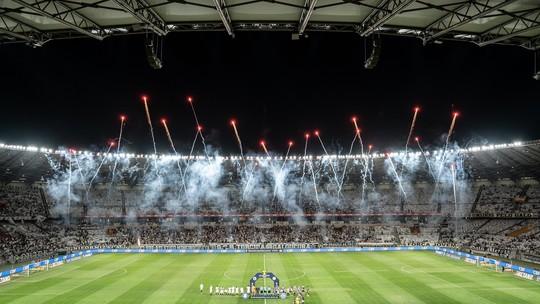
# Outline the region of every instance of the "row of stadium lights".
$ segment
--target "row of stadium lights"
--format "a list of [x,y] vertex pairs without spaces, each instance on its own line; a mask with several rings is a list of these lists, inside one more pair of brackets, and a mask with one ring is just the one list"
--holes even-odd
[[[43,147],[16,145],[7,145],[0,142],[0,149],[9,150],[33,152],[38,152],[48,154],[56,154],[60,155],[73,154],[71,155],[104,156],[110,158],[116,158],[127,159],[136,158],[174,160],[204,160],[208,158],[221,161],[228,160],[236,161],[237,160],[242,160],[242,156],[208,156],[194,155],[190,156],[184,155],[160,154],[105,153],[99,152],[82,151],[73,149],[65,150],[55,150]],[[422,152],[391,152],[389,153],[372,153],[348,155],[321,155],[315,156],[311,155],[303,156],[288,156],[286,160],[309,160],[315,159],[319,160],[340,159],[361,159],[372,158],[372,159],[389,157],[393,158],[398,157],[420,157]],[[522,142],[514,142],[509,144],[485,145],[456,150],[452,149],[448,150],[449,153],[460,152],[462,153],[486,151],[522,146]],[[244,160],[285,160],[283,156],[245,156]],[[442,155],[444,151],[440,149],[433,151],[425,151],[425,155],[434,155],[432,156]]]

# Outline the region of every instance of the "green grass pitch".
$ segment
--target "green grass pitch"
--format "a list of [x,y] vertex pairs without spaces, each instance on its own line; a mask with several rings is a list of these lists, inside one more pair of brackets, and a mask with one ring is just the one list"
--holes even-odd
[[[311,288],[311,296],[306,299],[306,303],[443,303],[447,304],[462,303],[486,304],[499,303],[509,304],[540,303],[540,283],[518,278],[508,273],[499,273],[427,252],[376,252],[372,253],[229,254],[194,254],[186,255],[148,254],[101,254],[50,270],[41,272],[0,285],[0,303],[27,303],[31,304],[48,303],[211,303],[264,303],[264,300],[244,300],[239,297],[225,296],[208,296],[209,285],[234,286],[247,286],[250,276],[263,269],[264,261],[268,271],[274,272],[280,279],[282,286],[305,285]],[[292,303],[292,297],[287,300],[267,300],[267,303]],[[200,295],[199,286],[202,281],[206,287],[204,293]]]

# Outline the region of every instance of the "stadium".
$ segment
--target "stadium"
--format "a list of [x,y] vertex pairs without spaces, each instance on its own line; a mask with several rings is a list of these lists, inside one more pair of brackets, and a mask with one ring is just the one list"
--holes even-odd
[[282,0],[82,1],[60,0],[0,0],[0,225],[0,303],[374,303],[453,304],[540,303],[540,127],[538,51],[540,47],[540,4],[532,0]]

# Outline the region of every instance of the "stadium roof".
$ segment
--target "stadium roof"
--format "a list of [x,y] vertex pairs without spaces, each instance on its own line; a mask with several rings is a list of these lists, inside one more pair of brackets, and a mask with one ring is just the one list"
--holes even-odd
[[23,42],[38,47],[51,40],[85,37],[100,40],[113,36],[150,32],[159,36],[172,32],[195,31],[225,31],[231,36],[240,31],[285,31],[301,35],[313,31],[334,32],[355,32],[364,37],[374,34],[406,36],[420,38],[426,43],[449,39],[472,42],[481,46],[493,44],[511,44],[533,49],[540,47],[540,2],[536,0],[376,0],[81,0],[0,0],[0,43]]

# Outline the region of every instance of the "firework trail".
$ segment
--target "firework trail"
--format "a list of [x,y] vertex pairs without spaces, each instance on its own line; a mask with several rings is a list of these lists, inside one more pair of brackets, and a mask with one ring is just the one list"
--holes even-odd
[[[192,157],[195,145],[200,132],[198,127],[193,141],[191,147],[188,158],[186,162],[186,167],[184,171],[182,173],[182,178],[184,187],[184,191],[187,192],[187,188],[185,183],[186,177]],[[182,171],[181,168],[180,171]]]
[[249,171],[248,170],[246,163],[244,159],[244,168],[245,166],[244,172],[244,176],[247,175],[248,177],[248,179],[245,185],[242,196],[242,203],[245,199],[245,196],[248,191],[250,185],[253,178],[254,173],[256,165],[255,161],[252,161],[251,167]]
[[280,171],[283,170],[284,167],[287,161],[287,159],[289,155],[291,148],[293,145],[294,144],[293,141],[290,140],[288,143],[288,147],[285,155],[284,160],[280,169]]
[[361,144],[362,150],[362,156],[363,154],[363,146],[361,140],[360,134],[360,130],[357,124],[357,117],[353,115],[352,119],[351,119],[354,125],[355,129],[355,134],[351,143],[350,149],[346,159],[340,185],[340,192],[343,185],[344,180],[348,163],[349,159],[349,157],[352,153],[352,152],[356,139],[359,138]]
[[266,144],[264,140],[262,140],[261,139],[260,144],[263,149],[263,150],[268,157],[270,157],[269,153],[267,149]]
[[71,214],[70,216],[71,201],[71,197],[72,191],[71,187],[72,181],[72,153],[70,150],[69,155],[69,170],[68,189],[67,213],[67,221],[69,225],[70,223]]
[[202,132],[203,128],[202,126],[198,125],[197,128],[199,134],[201,138],[201,140],[203,147],[206,158],[208,159],[208,153],[206,144],[205,139]]
[[[332,170],[334,177],[335,182],[338,189],[337,193],[339,194],[341,190],[340,185],[335,168],[332,161],[329,156],[321,137],[320,138],[319,131],[317,130],[313,132],[316,135],[320,142],[324,152],[327,157],[328,157],[330,166]],[[339,195],[338,198],[339,200]]]
[[361,159],[362,157],[361,163],[363,167],[362,181],[362,185],[361,202],[364,203],[365,189],[368,172],[370,173],[370,180],[371,178],[371,173],[369,169],[369,155],[371,151],[371,144],[369,147],[368,156],[367,158],[364,154],[364,147],[363,140],[361,135],[361,131],[357,124],[357,118],[353,116],[352,120],[354,124],[355,128],[356,135],[359,141],[361,152]]
[[411,124],[408,135],[405,147],[405,154],[406,154],[408,150],[408,146],[410,142],[411,137],[413,133],[416,122],[417,116],[420,109],[419,107],[415,107],[414,110],[414,112]]
[[251,181],[255,167],[252,163],[252,167],[249,173],[248,170],[243,151],[243,147],[241,139],[238,132],[235,119],[230,119],[230,123],[233,128],[236,139],[239,147],[242,160],[244,168],[244,174],[248,176],[248,179],[244,188],[243,194],[242,197],[242,202],[245,198],[245,196]]
[[450,138],[453,132],[455,125],[456,120],[459,115],[459,113],[454,111],[453,116],[449,130],[447,136],[445,143],[445,149],[447,148],[449,141]]
[[340,183],[338,195],[339,197],[342,187],[343,187],[344,179],[345,177],[348,164],[350,155],[352,154],[352,149],[353,151],[354,144],[358,135],[359,130],[357,130],[357,134],[356,132],[351,143],[349,153],[348,151],[347,157],[345,162],[343,171]]
[[274,201],[276,196],[277,190],[277,180],[279,176],[278,173],[275,168],[270,155],[268,151],[266,145],[266,143],[263,139],[262,141],[261,139],[260,144],[265,153],[269,159],[270,167],[274,175],[274,189],[273,194],[272,201]]
[[423,148],[422,147],[419,140],[419,137],[415,137],[415,140],[421,152],[428,167],[429,172],[432,177],[435,178],[435,175],[433,171],[432,170],[430,162],[428,160]]
[[187,100],[191,108],[197,127],[198,132],[201,138],[202,142],[206,157],[208,158],[207,148],[206,146],[205,139],[202,132],[202,127],[200,123],[196,112],[193,103],[193,98],[190,96],[188,96]]
[[177,151],[175,148],[175,146],[167,124],[167,120],[163,118],[162,120],[161,118],[161,122],[163,126],[167,137],[170,145],[175,155],[177,155]]
[[306,133],[305,136],[305,141],[303,158],[302,171],[302,175],[300,181],[300,187],[299,198],[299,202],[302,202],[302,198],[304,181],[306,172],[306,161],[307,153],[308,141],[310,136],[309,133]]
[[194,116],[195,121],[198,127],[198,125],[200,125],[195,109],[193,104],[193,100],[191,96],[188,96],[187,99],[188,103],[189,103],[192,110],[192,112]]
[[456,186],[456,179],[455,164],[451,164],[451,168],[453,187],[453,194],[455,209],[454,208],[455,226],[455,230],[457,234],[458,225],[457,212],[457,205]]
[[146,115],[148,125],[149,125],[152,141],[153,142],[154,154],[157,154],[157,150],[155,140],[153,127],[152,123],[149,109],[147,101],[147,96],[144,96],[142,97]]
[[310,137],[309,133],[306,133],[305,136],[304,154],[303,157],[303,173],[301,179],[303,185],[303,180],[305,176],[306,159],[307,155],[307,150],[309,138]]
[[[117,143],[117,148],[116,155],[113,167],[112,173],[111,188],[113,184],[115,177],[115,172],[117,167],[118,159],[118,155],[120,151],[121,143],[123,132],[123,128],[126,120],[126,116],[125,115],[121,115],[120,118],[120,128],[119,135]],[[112,189],[109,189],[109,197],[110,195],[110,190]]]
[[[369,170],[368,170],[370,181],[373,185],[374,183],[372,174],[374,165],[373,157],[372,157],[368,159],[370,160],[370,162]],[[371,155],[371,150],[372,152],[373,145],[369,145],[368,148],[368,156]]]
[[191,147],[188,158],[188,164],[191,159],[193,154],[193,153],[196,142],[199,135],[199,132],[198,129],[196,133],[193,141]]
[[182,181],[183,187],[186,191],[187,188],[185,182],[185,176],[186,175],[182,174],[182,170],[179,159],[178,158],[178,154],[173,141],[172,138],[170,131],[168,127],[167,120],[165,119],[161,119],[161,121],[164,127],[166,134],[167,137],[171,147],[176,157],[176,163],[179,170],[182,176]]
[[400,189],[404,196],[404,197],[406,201],[407,197],[406,192],[405,192],[401,182],[401,179],[398,174],[393,163],[392,159],[390,155],[387,155],[387,158],[389,161],[392,171],[394,174],[398,183]]
[[241,140],[236,126],[236,120],[232,119],[230,122],[231,126],[232,125],[237,141],[239,146],[240,152],[242,159],[244,159],[243,148]]
[[[278,176],[280,176],[286,163],[290,150],[294,142],[290,141],[288,143],[287,153],[286,151],[285,157],[283,161],[279,171],[278,172]],[[273,199],[271,200],[274,200],[276,196],[277,190],[277,184],[276,182],[274,189],[273,195]]]
[[440,180],[440,176],[442,172],[443,167],[446,156],[446,153],[448,148],[449,140],[453,132],[455,126],[456,120],[459,115],[459,113],[458,112],[454,112],[447,136],[446,139],[444,148],[442,154],[439,169],[437,175],[435,190],[437,189],[437,186]]
[[367,156],[364,155],[362,138],[360,132],[359,135],[359,140],[361,147],[361,153],[363,166],[362,183],[361,202],[364,203],[365,191],[366,181],[368,174],[369,171],[370,173],[370,179],[371,177],[371,173],[369,169],[369,165],[370,159],[369,157],[371,153],[372,145],[368,145],[368,152]]
[[81,165],[80,164],[77,156],[75,156],[75,161],[77,165],[78,172],[81,179],[81,183],[83,186],[84,188],[84,178]]
[[355,129],[355,133],[357,134],[361,131],[360,130],[357,124],[357,117],[353,116],[352,119],[352,121],[354,125]]
[[315,197],[320,210],[320,204],[318,194],[317,185],[312,161],[310,159],[310,162],[309,162],[312,178],[314,188],[315,196]]
[[420,109],[419,107],[415,107],[414,110],[414,112],[409,131],[406,142],[405,147],[405,157],[400,169],[400,179],[402,176],[403,172],[405,168],[405,163],[407,160],[408,145],[409,145],[414,129],[416,122],[417,116]]
[[88,200],[88,195],[93,183],[93,182],[97,176],[111,149],[115,144],[115,142],[113,141],[111,141],[107,150],[103,156],[102,160],[91,180],[90,181],[86,191],[86,197]]

